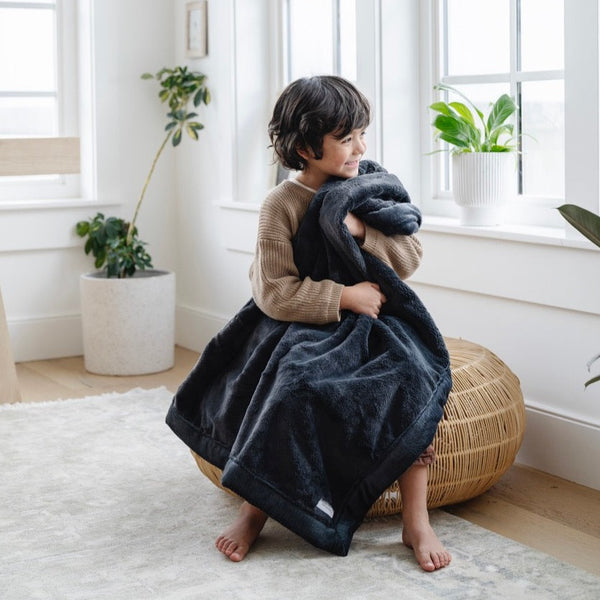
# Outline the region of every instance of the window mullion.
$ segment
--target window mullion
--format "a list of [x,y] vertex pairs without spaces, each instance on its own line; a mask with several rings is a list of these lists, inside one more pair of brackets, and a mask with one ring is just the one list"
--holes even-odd
[[[598,41],[599,31],[599,15],[598,2],[594,0],[580,0],[576,2],[564,2],[565,18],[565,193],[567,202],[581,205],[597,214],[599,207],[600,183],[599,179],[600,165],[600,155],[599,144],[600,128],[598,109],[600,100],[599,85],[600,74]],[[567,232],[571,232],[573,228],[568,228]]]
[[332,3],[332,46],[333,44],[332,52],[334,73],[339,75],[341,72],[341,50],[340,43],[341,39],[340,24],[340,0],[334,0]]
[[510,0],[510,92],[517,105],[515,129],[518,150],[517,157],[517,194],[523,195],[523,180],[522,127],[522,91],[521,82],[517,77],[517,73],[521,72],[522,60],[522,51],[521,37],[522,33],[521,22],[521,0]]

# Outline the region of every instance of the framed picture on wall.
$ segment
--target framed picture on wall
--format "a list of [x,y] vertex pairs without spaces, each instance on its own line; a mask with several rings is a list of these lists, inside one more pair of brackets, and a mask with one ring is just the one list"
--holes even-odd
[[207,0],[191,2],[186,3],[186,57],[193,58],[201,58],[207,56],[208,52],[207,21]]

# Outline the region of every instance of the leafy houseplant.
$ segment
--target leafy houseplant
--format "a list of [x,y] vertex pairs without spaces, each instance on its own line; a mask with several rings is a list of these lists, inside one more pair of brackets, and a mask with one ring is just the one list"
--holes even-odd
[[[565,220],[578,230],[584,236],[597,246],[600,247],[600,216],[576,205],[570,204],[566,204],[558,207],[558,210]],[[585,382],[585,387],[593,383],[600,381],[600,375],[598,375]],[[600,354],[590,360],[587,365],[589,371],[591,366],[596,360],[600,359]]]
[[205,126],[194,119],[199,115],[195,112],[188,112],[190,100],[196,108],[203,102],[206,106],[210,101],[210,93],[205,84],[206,75],[195,71],[189,71],[187,67],[178,66],[172,69],[164,68],[155,74],[143,73],[142,79],[157,79],[161,89],[158,94],[161,101],[168,104],[166,134],[154,158],[135,207],[132,219],[128,222],[116,217],[106,217],[101,213],[86,221],[81,221],[76,224],[76,232],[81,237],[87,238],[84,248],[85,253],[94,255],[96,269],[106,268],[106,277],[124,278],[133,276],[136,271],[152,267],[151,258],[144,248],[145,243],[137,239],[137,228],[135,224],[148,186],[160,156],[170,140],[174,148],[180,144],[184,130],[193,141],[199,140],[198,132]]
[[[501,95],[492,106],[487,119],[481,111],[463,94],[454,88],[444,84],[438,84],[434,89],[451,92],[463,98],[469,106],[464,103],[455,101],[451,102],[438,101],[430,105],[431,109],[438,113],[432,124],[437,131],[437,137],[452,145],[452,153],[475,152],[508,152],[515,151],[516,147],[512,144],[514,129],[514,125],[505,121],[516,112],[516,106],[513,100],[506,94]],[[506,135],[510,137],[501,142],[500,137]]]
[[137,375],[162,371],[170,368],[174,365],[175,327],[175,272],[153,270],[151,258],[145,248],[145,243],[139,240],[136,220],[158,160],[170,141],[173,147],[179,146],[185,132],[193,141],[199,140],[198,133],[204,126],[196,120],[197,114],[189,105],[196,107],[210,102],[210,94],[205,84],[206,76],[182,66],[171,69],[164,68],[154,75],[146,73],[141,78],[158,80],[160,101],[168,105],[167,120],[162,141],[154,157],[130,221],[100,213],[88,220],[77,222],[76,232],[85,239],[85,253],[94,255],[96,268],[103,270],[81,275],[80,287],[83,347],[85,368],[90,372],[107,375]]
[[517,107],[512,99],[506,94],[501,95],[492,105],[487,118],[464,94],[452,87],[444,84],[438,84],[434,89],[455,94],[465,101],[436,101],[428,107],[437,113],[432,123],[436,133],[436,139],[447,142],[452,155],[453,190],[455,200],[461,208],[461,223],[465,225],[485,226],[499,224],[501,220],[501,207],[513,196],[512,155],[516,150],[514,143],[514,125],[507,120],[516,112]]

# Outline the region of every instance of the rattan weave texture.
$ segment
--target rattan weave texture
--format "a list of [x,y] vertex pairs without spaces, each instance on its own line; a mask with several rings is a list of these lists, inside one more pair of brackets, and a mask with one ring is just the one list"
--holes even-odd
[[[433,442],[438,459],[428,467],[428,507],[433,508],[467,500],[483,493],[496,483],[514,461],[522,441],[525,428],[525,409],[519,380],[503,361],[483,346],[462,339],[445,338],[450,355],[453,384],[438,430]],[[367,516],[372,517],[401,513],[402,503],[399,485],[396,480],[376,501]],[[220,485],[221,471],[192,452],[200,470],[216,485],[230,492]]]

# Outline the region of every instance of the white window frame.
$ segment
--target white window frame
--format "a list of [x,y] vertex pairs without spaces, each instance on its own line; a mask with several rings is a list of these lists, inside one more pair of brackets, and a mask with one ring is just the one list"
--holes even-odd
[[[373,119],[366,133],[368,157],[381,162],[382,151],[381,116],[382,87],[381,76],[381,0],[356,0],[356,60],[356,78],[354,82],[357,86],[367,97],[371,103]],[[281,23],[282,81],[284,85],[290,82],[290,49],[287,42],[289,38],[289,0],[280,0],[282,18]],[[333,70],[334,74],[340,74],[341,67],[340,32],[338,19],[340,8],[340,0],[332,2],[333,19],[332,42]]]
[[[73,0],[56,0],[56,5],[0,1],[0,5],[8,7],[41,8],[56,11],[56,38],[57,72],[56,93],[59,107],[57,136],[44,138],[5,138],[0,140],[0,174],[14,177],[7,181],[0,179],[0,205],[36,201],[48,202],[81,196],[80,123],[80,96],[79,92],[80,62],[85,55],[79,46],[79,29],[81,13],[85,14],[87,1]],[[40,179],[20,178],[28,175],[51,175]]]
[[[565,22],[565,198],[554,203],[556,207],[564,202],[578,204],[598,213],[600,206],[600,160],[599,147],[600,131],[598,114],[600,105],[598,43],[600,30],[598,4],[596,0],[570,0],[564,2]],[[420,3],[421,61],[421,89],[422,107],[421,128],[422,146],[425,153],[433,151],[434,146],[430,112],[427,107],[434,101],[433,86],[438,80],[437,60],[439,56],[438,39],[436,32],[436,10],[437,0],[426,0]],[[557,211],[548,209],[550,204],[547,200],[523,202],[516,200],[514,207],[513,220],[507,225],[549,228],[557,230],[557,236],[566,233],[567,237],[577,237],[565,224]],[[458,212],[451,198],[444,198],[437,194],[433,161],[424,161],[421,180],[422,208],[427,215],[456,219]]]

